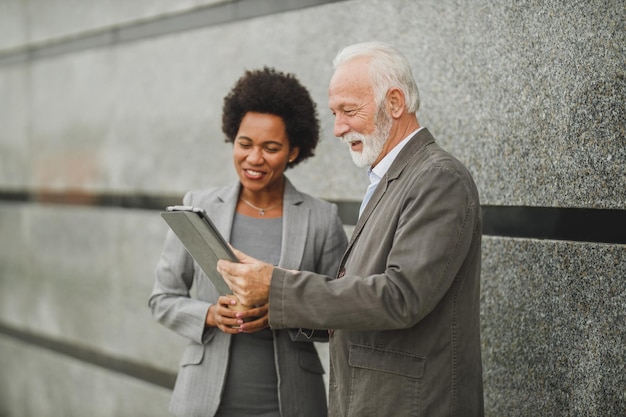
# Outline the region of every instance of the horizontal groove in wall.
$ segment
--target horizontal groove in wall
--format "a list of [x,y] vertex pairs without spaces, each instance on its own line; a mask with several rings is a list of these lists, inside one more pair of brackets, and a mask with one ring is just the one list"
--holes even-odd
[[51,204],[72,205],[100,207],[120,208],[154,210],[163,209],[167,206],[181,204],[182,196],[165,195],[129,194],[96,193],[85,191],[68,191],[64,192],[46,191],[0,191],[0,202]]
[[228,23],[274,14],[327,4],[346,0],[238,0],[231,2],[209,5],[178,13],[165,15],[126,24],[116,25],[103,29],[27,45],[10,50],[0,51],[0,65],[18,64],[34,59],[44,58],[73,52],[165,35],[179,32]]
[[169,389],[173,389],[176,377],[175,373],[162,370],[127,359],[118,358],[87,347],[81,347],[76,344],[24,331],[8,325],[0,323],[0,334],[37,347],[70,357],[74,359],[112,371],[136,378],[155,385]]
[[624,244],[626,243],[626,210],[577,208],[540,207],[518,206],[483,206],[483,234],[495,236],[586,242]]
[[[626,210],[519,206],[503,206],[483,205],[483,235],[495,236],[589,242],[626,244]],[[182,196],[166,195],[159,196],[136,194],[102,194],[83,192],[54,192],[40,191],[36,192],[6,191],[0,190],[0,202],[24,202],[42,204],[56,204],[151,210],[164,210],[166,206],[181,204]],[[338,206],[339,215],[345,225],[355,226],[360,202],[329,200]]]

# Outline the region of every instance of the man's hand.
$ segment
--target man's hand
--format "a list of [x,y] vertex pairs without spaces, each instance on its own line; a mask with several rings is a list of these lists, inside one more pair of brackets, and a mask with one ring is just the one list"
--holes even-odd
[[225,260],[219,260],[217,266],[217,270],[224,278],[229,286],[237,297],[241,304],[248,306],[263,305],[268,303],[269,295],[269,287],[274,267],[270,264],[262,262],[243,253],[233,248],[233,251],[241,263],[235,263]]

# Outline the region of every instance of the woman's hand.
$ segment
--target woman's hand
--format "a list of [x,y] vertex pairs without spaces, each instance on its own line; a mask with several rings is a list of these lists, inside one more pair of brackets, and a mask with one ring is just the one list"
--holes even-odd
[[259,307],[249,307],[241,305],[234,296],[220,296],[217,302],[209,307],[205,322],[208,327],[216,327],[225,333],[231,334],[244,333],[252,333],[264,329],[268,327],[269,319],[268,314],[269,310],[267,304]]
[[237,311],[237,317],[243,319],[243,323],[240,324],[238,330],[242,333],[253,333],[265,329],[269,327],[269,304],[265,304],[258,307],[254,307],[244,311]]
[[208,327],[216,327],[225,333],[234,334],[239,333],[238,329],[234,328],[240,326],[243,322],[243,320],[236,317],[236,311],[229,308],[230,305],[237,305],[237,300],[227,296],[220,296],[217,302],[209,307],[205,322]]

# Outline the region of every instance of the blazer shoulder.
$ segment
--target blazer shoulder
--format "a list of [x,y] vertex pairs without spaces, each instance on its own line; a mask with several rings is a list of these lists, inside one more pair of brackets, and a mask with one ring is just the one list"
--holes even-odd
[[335,204],[323,199],[311,195],[301,191],[294,187],[288,179],[286,179],[285,199],[285,203],[307,207],[313,210],[320,210],[324,211],[332,209]]
[[228,201],[233,196],[238,194],[238,184],[231,184],[231,185],[216,187],[204,188],[206,189],[193,190],[186,192],[183,198],[183,204],[188,205],[203,207],[209,206],[211,203]]
[[327,213],[338,210],[336,204],[320,198],[316,197],[310,195],[305,193],[301,193],[301,203],[304,207],[308,207],[310,210],[320,212]]

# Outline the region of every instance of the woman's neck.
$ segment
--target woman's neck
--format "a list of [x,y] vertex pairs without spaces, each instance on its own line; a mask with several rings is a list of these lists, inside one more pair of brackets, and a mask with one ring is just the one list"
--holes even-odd
[[269,218],[282,216],[284,185],[284,179],[279,186],[269,189],[264,189],[255,191],[244,188],[241,189],[239,200],[237,207],[237,212],[248,216]]

